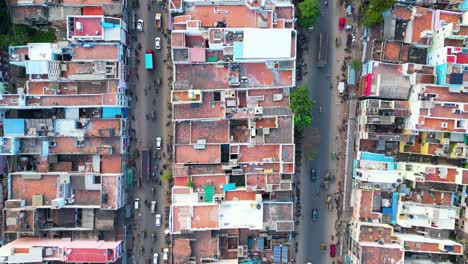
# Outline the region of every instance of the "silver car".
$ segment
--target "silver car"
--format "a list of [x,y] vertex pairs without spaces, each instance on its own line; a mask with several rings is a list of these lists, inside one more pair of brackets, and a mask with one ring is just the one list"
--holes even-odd
[[143,29],[144,23],[143,19],[139,19],[137,20],[137,24],[136,28],[138,32],[143,32]]
[[158,227],[162,226],[161,225],[161,214],[156,214],[155,221],[155,225]]
[[157,50],[161,49],[161,41],[160,37],[156,37],[155,40],[155,49]]

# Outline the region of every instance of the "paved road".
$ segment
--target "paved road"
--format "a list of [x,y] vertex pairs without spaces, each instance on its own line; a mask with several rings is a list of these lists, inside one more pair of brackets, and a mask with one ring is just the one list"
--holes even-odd
[[[301,171],[301,211],[302,215],[300,219],[298,252],[296,260],[296,263],[306,263],[309,261],[315,264],[333,263],[329,256],[329,251],[328,246],[331,240],[331,231],[334,227],[334,223],[336,219],[336,210],[330,211],[326,208],[325,201],[327,192],[320,189],[320,184],[321,178],[329,168],[334,166],[333,161],[330,161],[331,146],[339,143],[335,141],[335,136],[331,135],[334,125],[332,116],[336,111],[336,107],[331,98],[334,94],[335,90],[330,88],[330,81],[328,75],[334,76],[336,73],[330,73],[330,66],[333,55],[334,45],[334,40],[331,33],[337,21],[334,15],[334,1],[329,1],[329,7],[325,8],[324,1],[322,0],[321,5],[326,15],[320,17],[319,21],[312,30],[308,30],[308,53],[303,55],[305,64],[307,63],[308,72],[303,81],[309,84],[311,97],[317,102],[313,112],[314,118],[312,132],[304,135],[310,139],[304,141],[313,142],[313,147],[314,159],[307,161],[304,154],[311,151],[304,148],[302,152]],[[320,32],[329,32],[328,66],[320,68],[315,65],[318,47],[318,37]],[[313,208],[319,209],[319,217],[317,222],[312,222],[311,215]],[[311,182],[310,177],[311,168],[316,169],[318,178],[317,182]],[[327,252],[323,254],[320,250],[320,243],[323,241],[327,243]],[[306,143],[302,147],[308,147]]]
[[[164,36],[162,30],[155,29],[155,12],[164,13],[162,6],[154,1],[148,10],[147,1],[140,1],[140,7],[135,9],[135,19],[144,19],[144,32],[136,32],[137,40],[131,39],[133,61],[136,63],[130,69],[132,78],[130,82],[134,84],[134,91],[132,111],[134,115],[132,126],[135,131],[136,140],[132,142],[132,147],[138,151],[144,147],[150,147],[152,151],[151,170],[153,179],[149,182],[143,179],[141,186],[135,185],[129,196],[132,201],[137,197],[141,199],[141,208],[137,211],[133,210],[132,202],[133,218],[130,228],[133,234],[133,254],[132,263],[153,263],[153,252],[159,253],[159,261],[162,260],[161,248],[165,247],[163,231],[167,224],[167,217],[165,213],[166,199],[165,182],[161,186],[157,181],[162,170],[162,164],[165,160],[165,154],[167,150],[169,127],[165,125],[168,121],[168,111],[169,94],[166,63],[162,61],[167,57],[167,40]],[[155,70],[147,71],[144,66],[144,54],[147,49],[153,50]],[[155,214],[151,213],[149,205],[153,200],[158,202],[157,213],[163,214],[161,227],[155,227]],[[157,135],[163,138],[162,150],[157,151],[155,147]],[[155,37],[161,37],[162,50],[155,50]],[[136,159],[137,168],[136,179],[140,174],[140,160]],[[133,27],[133,15],[131,15],[129,27]],[[161,85],[157,85],[157,78],[161,79]],[[153,112],[157,115],[154,121],[152,117]],[[163,23],[168,20],[163,14]],[[161,154],[161,160],[156,159]],[[144,204],[146,200],[148,205]],[[146,237],[142,234],[146,233]]]

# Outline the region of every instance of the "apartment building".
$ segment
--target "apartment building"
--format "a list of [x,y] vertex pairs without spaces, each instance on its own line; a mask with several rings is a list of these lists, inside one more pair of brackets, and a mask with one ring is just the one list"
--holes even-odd
[[0,263],[32,263],[46,261],[101,263],[113,263],[123,255],[122,226],[117,224],[116,210],[122,208],[125,202],[125,177],[127,150],[129,146],[127,117],[126,76],[126,24],[119,19],[101,16],[69,16],[68,21],[67,41],[52,43],[29,43],[23,46],[14,46],[9,48],[11,68],[22,69],[26,78],[15,80],[14,93],[3,93],[0,99],[0,155],[7,157],[9,169],[2,222],[3,236],[7,244],[0,248]]
[[289,261],[291,256],[290,232],[294,229],[293,205],[291,197],[295,160],[295,151],[293,129],[293,116],[289,108],[289,89],[295,85],[296,32],[294,28],[294,7],[290,2],[274,1],[264,4],[249,2],[225,5],[220,2],[171,2],[170,6],[173,14],[171,38],[174,69],[174,78],[172,95],[174,135],[174,186],[172,193],[170,228],[175,237],[173,258],[185,261],[220,260],[234,263],[258,260],[264,258],[277,262]]
[[367,49],[359,83],[358,92],[360,99],[357,121],[358,127],[356,134],[356,158],[353,165],[353,188],[352,197],[353,217],[350,227],[351,235],[347,258],[351,263],[457,263],[467,252],[462,238],[466,238],[466,208],[468,177],[466,149],[467,118],[464,114],[466,77],[465,43],[468,38],[466,26],[466,14],[458,10],[440,10],[418,6],[398,5],[384,13],[385,22],[378,31],[369,31],[371,42]]

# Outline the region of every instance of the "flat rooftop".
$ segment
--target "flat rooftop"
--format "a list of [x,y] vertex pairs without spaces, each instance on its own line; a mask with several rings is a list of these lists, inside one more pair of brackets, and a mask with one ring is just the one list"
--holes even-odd
[[269,203],[263,202],[263,222],[264,228],[269,230],[284,231],[293,231],[294,229],[293,202],[267,202]]
[[195,149],[194,145],[175,145],[175,163],[184,163],[188,164],[193,163],[193,164],[202,163],[202,164],[207,163],[221,163],[221,149],[220,145],[208,145],[203,149]]
[[360,243],[361,247],[361,257],[360,259],[361,263],[375,264],[379,264],[384,263],[390,259],[394,260],[396,264],[400,262],[404,259],[404,254],[405,250],[401,246],[397,244],[393,244],[379,245],[378,243],[366,242]]
[[243,28],[247,27],[252,28],[256,28],[264,24],[268,28],[272,27],[273,16],[271,11],[263,14],[250,9],[245,5],[222,5],[216,6],[206,5],[195,5],[185,9],[182,16],[178,16],[173,19],[173,23],[177,24],[183,21],[194,20],[199,20],[201,23],[201,27],[216,27],[217,23],[222,22],[224,23],[226,28]]
[[73,137],[58,137],[54,138],[55,147],[49,146],[49,152],[53,154],[77,154],[81,153],[86,154],[96,154],[105,155],[120,154],[122,146],[121,143],[121,138],[115,136],[102,138],[104,137],[95,138],[91,137],[85,138],[82,143],[77,142],[77,139]]
[[86,47],[78,46],[73,49],[73,60],[115,60],[115,61],[119,60],[120,50],[120,46],[117,44],[111,44],[113,45],[105,44],[106,45],[100,44],[95,44],[91,47]]
[[241,228],[256,229],[263,229],[263,212],[264,208],[262,203],[258,203],[254,201],[236,201],[234,202],[225,202],[220,205],[220,227],[223,229]]
[[43,205],[50,206],[52,201],[58,197],[58,183],[59,177],[56,175],[43,175],[37,174],[31,175],[25,174],[23,175],[11,175],[10,182],[11,190],[9,193],[11,199],[16,199],[25,200],[27,206],[32,206],[33,196],[38,195],[42,196]]
[[68,17],[68,21],[69,25],[68,30],[69,37],[79,37],[86,36],[103,37],[103,29],[101,25],[103,18],[102,16],[78,16],[76,17]]
[[173,104],[173,119],[176,120],[192,119],[213,118],[225,118],[225,109],[221,102],[214,101],[214,96],[213,92],[203,92],[202,97],[202,103],[180,104]]
[[415,11],[415,15],[413,15],[413,21],[412,42],[419,42],[421,39],[421,33],[426,30],[432,30],[433,28],[434,11],[430,9],[425,8],[416,6],[415,8],[414,6]]
[[[221,68],[213,64],[175,64],[176,76],[176,82],[184,83],[184,87],[191,87],[194,89],[225,89],[230,88],[228,77],[230,77],[230,73],[228,68]],[[285,70],[269,69],[266,64],[262,62],[263,63],[239,63],[239,76],[244,76],[249,81],[242,84],[241,87],[253,87],[257,88],[268,87],[292,87],[294,75],[293,70]]]

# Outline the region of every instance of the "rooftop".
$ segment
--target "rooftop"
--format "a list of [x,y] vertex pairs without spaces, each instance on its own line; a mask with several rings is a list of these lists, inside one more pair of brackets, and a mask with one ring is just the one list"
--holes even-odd
[[393,263],[400,263],[404,258],[404,249],[399,245],[395,244],[391,244],[379,245],[378,243],[368,242],[360,242],[361,250],[361,260],[360,258],[361,263],[372,264]]
[[421,35],[424,31],[429,30],[433,30],[434,18],[434,12],[433,10],[417,6],[413,8],[415,9],[413,17],[413,25],[412,37],[411,42],[416,43],[421,41]]
[[73,60],[119,60],[121,55],[121,47],[117,44],[105,44],[94,44],[93,46],[89,47],[78,46],[73,49]]
[[201,27],[216,27],[217,24],[221,22],[228,28],[242,28],[247,27],[254,28],[259,27],[259,24],[264,24],[268,28],[272,28],[272,12],[266,12],[263,14],[250,9],[245,5],[224,5],[220,6],[210,5],[194,5],[193,7],[185,8],[183,16],[176,16],[173,20],[174,24],[189,20],[200,20],[201,24]]
[[270,230],[281,231],[293,231],[294,229],[293,202],[283,202],[285,203],[277,202],[263,202],[263,223],[264,229]]
[[397,221],[398,225],[408,228],[415,227],[425,227],[439,229],[454,230],[455,226],[455,220],[458,219],[458,208],[445,206],[444,207],[410,202],[402,202],[398,204],[398,214]]
[[439,239],[427,237],[421,235],[411,234],[394,234],[403,242],[406,252],[420,252],[442,254],[456,254],[458,255],[463,254],[463,246],[460,244],[454,241],[446,239]]
[[[0,250],[0,257],[7,257],[9,262],[18,262],[27,260],[29,262],[40,262],[48,260],[62,261],[68,263],[84,262],[91,263],[100,263],[113,262],[119,258],[122,254],[122,241],[114,241],[110,242],[99,240],[73,240],[65,238],[61,239],[43,239],[36,237],[22,237],[24,238],[19,238],[3,246]],[[56,254],[51,257],[45,254],[45,248],[52,248]]]
[[231,87],[229,79],[235,74],[238,79],[241,75],[246,81],[239,85],[242,87],[253,87],[257,88],[268,87],[289,87],[293,85],[293,70],[288,69],[280,70],[274,68],[270,68],[264,63],[240,63],[238,70],[233,71],[228,68],[221,68],[213,64],[175,64],[176,76],[176,81],[175,86],[177,90],[179,86],[186,88],[197,89],[226,89]]

